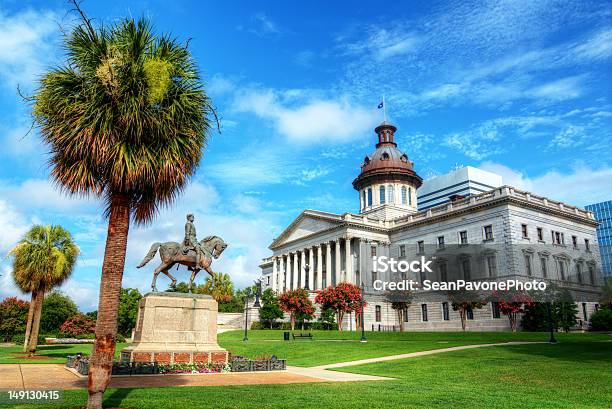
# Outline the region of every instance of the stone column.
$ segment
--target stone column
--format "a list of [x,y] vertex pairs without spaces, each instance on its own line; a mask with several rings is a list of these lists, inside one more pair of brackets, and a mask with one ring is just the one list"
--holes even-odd
[[320,244],[316,246],[317,250],[317,265],[316,269],[317,273],[317,280],[316,287],[314,287],[318,290],[322,289],[322,273],[323,275],[322,268],[322,244]]
[[287,290],[292,288],[291,280],[292,272],[292,255],[291,253],[287,253],[286,276],[285,289],[287,289]]
[[281,255],[279,259],[280,262],[279,267],[278,287],[278,291],[279,293],[284,291],[285,282],[284,273],[285,275],[284,259],[284,255]]
[[340,239],[338,238],[335,242],[335,269],[336,279],[334,284],[338,284],[336,283],[343,281],[342,277],[341,268],[341,252]]
[[326,286],[332,285],[331,284],[331,272],[332,268],[331,251],[331,240],[326,243]]
[[298,282],[299,266],[298,253],[297,250],[294,254],[293,263],[293,270],[292,287],[290,288],[294,289],[298,288]]
[[345,281],[350,283],[354,283],[352,259],[351,248],[351,237],[347,236],[345,239]]
[[309,254],[309,260],[308,267],[309,265],[308,276],[308,288],[309,290],[313,290],[315,289],[314,280],[314,273],[315,269],[314,260],[314,252],[312,247],[308,248]]
[[305,249],[301,250],[301,254],[300,275],[300,281],[299,283],[301,288],[306,288],[305,283],[305,278],[306,258]]
[[272,274],[271,285],[272,291],[276,291],[277,289],[277,277],[278,273],[277,264],[277,257],[274,257],[273,260],[273,265]]

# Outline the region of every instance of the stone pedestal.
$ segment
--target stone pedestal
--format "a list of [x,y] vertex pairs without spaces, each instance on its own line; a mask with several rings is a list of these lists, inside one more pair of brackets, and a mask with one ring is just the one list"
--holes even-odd
[[228,352],[217,344],[217,322],[218,304],[211,296],[207,295],[162,292],[164,293],[148,293],[140,301],[139,308],[133,342],[121,351],[121,361],[138,362],[156,362],[160,364],[187,363],[227,363]]

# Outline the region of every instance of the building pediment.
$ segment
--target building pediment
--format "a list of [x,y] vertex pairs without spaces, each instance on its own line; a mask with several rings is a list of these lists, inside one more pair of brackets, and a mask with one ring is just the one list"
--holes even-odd
[[320,232],[336,227],[343,223],[342,216],[336,214],[309,210],[305,210],[276,238],[270,246],[270,250],[282,246],[282,245],[314,234]]

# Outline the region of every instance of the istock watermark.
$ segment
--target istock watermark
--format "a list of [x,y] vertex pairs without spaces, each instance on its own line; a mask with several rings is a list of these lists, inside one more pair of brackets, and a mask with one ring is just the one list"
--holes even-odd
[[424,280],[422,283],[414,280],[386,281],[376,279],[373,283],[373,288],[377,291],[402,291],[406,290],[417,291],[460,291],[464,290],[469,291],[506,291],[510,290],[525,291],[545,291],[547,287],[547,282],[535,280],[528,281],[524,281],[513,279],[498,281],[467,281],[463,280],[451,281],[440,281]]

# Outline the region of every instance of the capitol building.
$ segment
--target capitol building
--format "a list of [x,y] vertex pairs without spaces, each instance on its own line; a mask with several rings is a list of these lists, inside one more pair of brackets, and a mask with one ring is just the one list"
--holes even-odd
[[[399,326],[398,316],[386,294],[373,288],[375,280],[392,281],[402,279],[444,281],[460,278],[467,281],[530,280],[544,280],[570,292],[578,307],[578,319],[585,324],[598,306],[600,287],[603,283],[596,233],[597,222],[592,213],[581,208],[501,184],[466,180],[445,186],[428,187],[425,195],[419,189],[425,182],[414,170],[414,164],[395,142],[396,126],[384,121],[375,130],[377,141],[374,151],[364,157],[360,172],[353,181],[360,210],[357,214],[348,212],[340,214],[306,209],[268,246],[273,254],[262,261],[261,267],[265,285],[280,293],[288,289],[305,288],[312,292],[344,281],[363,286],[367,305],[364,316],[366,330]],[[460,314],[452,309],[448,297],[443,294],[415,293],[405,314],[404,330],[461,330]],[[373,258],[383,256],[404,260],[415,260],[424,255],[433,260],[431,273],[383,273],[373,269]],[[468,330],[503,330],[509,328],[509,320],[500,313],[496,302],[488,302],[484,307],[468,312]],[[343,328],[355,328],[355,324],[348,315]],[[419,205],[419,199],[429,202],[428,206]]]

